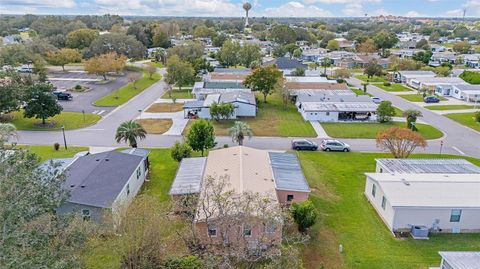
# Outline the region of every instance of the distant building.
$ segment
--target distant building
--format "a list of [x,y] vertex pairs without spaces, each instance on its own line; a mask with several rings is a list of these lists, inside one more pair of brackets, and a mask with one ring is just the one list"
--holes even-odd
[[307,70],[308,66],[300,62],[299,60],[295,59],[291,59],[287,57],[281,57],[264,63],[264,66],[275,65],[276,65],[278,69],[282,71],[284,75],[290,75],[296,68]]

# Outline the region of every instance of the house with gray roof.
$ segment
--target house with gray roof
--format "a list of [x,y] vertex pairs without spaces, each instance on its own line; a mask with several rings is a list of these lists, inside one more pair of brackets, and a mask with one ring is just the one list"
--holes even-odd
[[253,93],[249,91],[237,90],[233,90],[229,91],[225,91],[221,93],[212,93],[206,95],[205,99],[200,99],[193,101],[189,101],[185,102],[183,107],[184,111],[184,118],[198,118],[211,119],[210,110],[211,105],[215,103],[219,104],[226,103],[232,104],[234,107],[234,111],[230,118],[231,119],[235,119],[239,117],[255,117],[257,110],[257,106],[255,97]]
[[[112,212],[115,219],[120,211],[130,204],[130,203],[137,194],[146,179],[149,169],[148,155],[149,151],[142,149],[128,149],[123,151],[110,151],[94,154],[90,154],[67,160],[61,159],[59,161],[64,164],[64,169],[65,181],[62,186],[70,192],[69,198],[57,210],[57,214],[69,214],[73,213],[82,215],[84,219],[100,222],[105,212]],[[50,160],[54,162],[57,160]]]
[[282,71],[284,75],[290,75],[294,70],[298,68],[299,69],[307,70],[308,66],[304,64],[300,61],[296,59],[291,59],[287,57],[280,57],[274,59],[270,61],[265,62],[263,65],[265,66],[276,65],[278,69]]

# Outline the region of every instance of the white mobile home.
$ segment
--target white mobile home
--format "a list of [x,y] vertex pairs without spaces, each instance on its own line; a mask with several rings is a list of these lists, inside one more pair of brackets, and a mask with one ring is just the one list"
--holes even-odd
[[390,173],[413,174],[427,173],[431,174],[435,173],[446,174],[480,174],[480,167],[479,167],[464,159],[430,159],[412,158],[406,159],[384,158],[376,159],[376,173]]
[[370,100],[365,102],[351,102],[347,101],[329,102],[322,101],[316,102],[300,102],[298,105],[298,109],[304,119],[310,121],[330,122],[349,121],[376,121],[376,110],[378,106]]
[[480,178],[478,174],[406,174],[384,173],[366,173],[365,195],[383,221],[392,232],[410,231],[413,226],[424,226],[433,231],[454,233],[467,232],[480,232]]
[[450,96],[462,100],[470,102],[480,102],[480,85],[460,84],[445,84],[443,85],[437,85],[435,89],[435,94],[442,96]]
[[418,90],[426,88],[427,89],[435,92],[435,88],[440,85],[454,84],[458,85],[463,84],[469,84],[460,78],[456,77],[423,77],[421,78],[415,78],[411,79],[409,83],[406,83],[409,85],[414,88]]
[[396,73],[394,78],[396,82],[404,83],[409,84],[412,79],[416,78],[431,77],[435,77],[436,75],[434,72],[430,71],[400,71]]
[[256,117],[257,107],[255,97],[252,92],[238,91],[229,91],[220,94],[216,93],[206,95],[205,100],[198,100],[185,102],[183,107],[184,109],[184,118],[198,118],[211,119],[210,108],[213,103],[228,103],[233,104],[234,108],[234,112],[229,119],[234,119],[238,117]]

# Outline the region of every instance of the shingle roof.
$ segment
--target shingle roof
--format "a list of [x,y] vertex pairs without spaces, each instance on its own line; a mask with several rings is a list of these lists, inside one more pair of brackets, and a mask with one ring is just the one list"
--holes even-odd
[[228,103],[239,102],[256,105],[255,95],[251,92],[235,91],[237,92],[226,92],[221,94],[219,101],[221,103]]
[[435,173],[458,174],[462,174],[471,173],[480,174],[480,167],[473,164],[464,159],[415,159],[376,159],[377,163],[381,164],[387,171],[384,172],[393,173]]
[[306,192],[310,192],[310,189],[302,170],[299,162],[297,158],[294,154],[289,153],[269,152],[269,156],[275,182],[276,186],[276,189],[283,190],[288,190]]
[[195,193],[199,193],[201,188],[202,179],[207,159],[206,157],[200,157],[198,158],[184,158],[181,162],[176,175],[169,192],[170,195],[188,194]]
[[96,154],[92,154],[81,157],[75,160],[68,168],[66,172],[66,180],[64,183],[64,187],[70,190],[69,202],[88,205],[105,208],[110,207],[129,179],[144,158],[136,155],[123,153],[116,151],[109,151]]

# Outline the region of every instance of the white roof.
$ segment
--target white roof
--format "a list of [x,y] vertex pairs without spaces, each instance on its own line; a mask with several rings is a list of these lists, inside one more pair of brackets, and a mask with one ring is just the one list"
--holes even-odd
[[480,252],[472,251],[442,251],[438,254],[450,265],[452,269],[480,269]]
[[454,174],[480,174],[480,167],[479,167],[464,159],[430,159],[410,158],[406,159],[384,158],[380,158],[375,160],[386,170],[383,172],[394,173],[419,174],[423,173]]
[[367,177],[375,181],[383,191],[387,199],[393,207],[437,207],[460,208],[470,207],[471,208],[480,208],[480,178],[478,174],[400,174],[378,173],[366,173]]
[[204,107],[210,107],[211,104],[215,102],[216,103],[220,102],[219,101],[219,97],[220,99],[221,94],[209,94],[205,99],[204,103]]
[[326,102],[302,102],[302,110],[309,112],[324,111],[333,112],[337,111],[340,112],[371,112],[376,111],[378,105],[372,102],[367,102],[363,103],[357,102],[340,102],[336,103]]
[[460,78],[456,77],[417,77],[412,81],[414,81],[427,85],[446,84],[467,84],[465,81]]
[[434,72],[430,71],[399,71],[398,73],[404,77],[407,78],[424,77],[435,77],[436,75]]
[[329,80],[325,77],[319,77],[321,76],[315,77],[310,77],[304,76],[306,77],[300,77],[288,76],[284,78],[286,78],[286,82],[302,82],[306,83],[325,82],[329,82],[336,83],[336,81],[334,80]]
[[199,157],[195,158],[184,158],[181,162],[174,180],[171,187],[170,191],[170,195],[174,195],[194,193],[199,193],[201,185],[203,174],[207,158],[205,157]]

